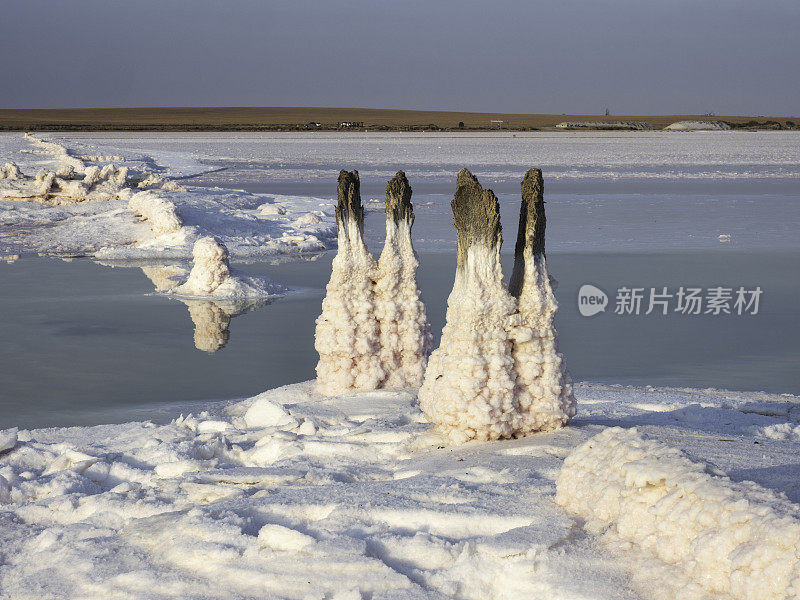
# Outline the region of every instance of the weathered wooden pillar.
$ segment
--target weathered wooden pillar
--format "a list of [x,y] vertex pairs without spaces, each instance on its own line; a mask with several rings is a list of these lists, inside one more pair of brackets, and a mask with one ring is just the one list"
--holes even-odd
[[540,169],[532,168],[527,171],[521,184],[522,196],[518,233],[515,248],[514,266],[509,284],[509,290],[512,295],[519,299],[524,279],[526,249],[532,256],[545,255],[545,241],[546,219],[543,194],[544,186],[542,173]]

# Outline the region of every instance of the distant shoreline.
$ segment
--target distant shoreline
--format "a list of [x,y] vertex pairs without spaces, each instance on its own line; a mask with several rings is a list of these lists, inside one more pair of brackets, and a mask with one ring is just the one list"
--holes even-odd
[[800,130],[800,118],[699,115],[652,115],[648,116],[484,113],[471,112],[344,108],[266,107],[235,107],[211,108],[153,107],[148,108],[97,108],[39,109],[0,109],[0,131],[166,131],[179,132],[202,131],[515,131],[567,131],[575,129],[556,129],[558,123],[594,123],[593,127],[583,127],[579,130],[621,130],[610,125],[618,122],[646,124],[657,131],[677,121],[723,121],[734,129],[755,130]]

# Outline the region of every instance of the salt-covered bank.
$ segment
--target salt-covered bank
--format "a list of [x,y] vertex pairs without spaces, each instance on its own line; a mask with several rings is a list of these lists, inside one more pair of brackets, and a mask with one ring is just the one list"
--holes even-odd
[[[679,553],[635,541],[658,523],[641,508],[627,516],[628,529],[610,508],[642,507],[643,493],[635,482],[662,481],[652,490],[675,500],[661,512],[676,515],[682,502],[689,514],[712,508],[704,498],[718,488],[725,492],[713,498],[719,517],[736,514],[737,527],[713,529],[725,550],[748,538],[736,537],[753,514],[769,527],[774,515],[791,544],[798,507],[775,495],[787,494],[793,503],[800,499],[795,467],[800,458],[799,398],[759,394],[578,385],[574,389],[581,410],[569,427],[520,439],[451,447],[430,428],[411,393],[400,391],[361,392],[325,399],[309,383],[289,386],[160,425],[146,422],[83,428],[3,431],[0,440],[0,596],[11,598],[482,598],[794,598],[774,585],[759,587],[742,597],[734,586],[712,593],[696,581],[708,559],[698,553],[694,570],[685,567],[704,546],[689,543],[692,532],[715,527],[716,521],[683,521]],[[636,427],[640,437],[686,451],[695,463],[716,464],[710,475],[701,475],[702,467],[685,468],[677,450],[669,450],[670,461],[643,461],[626,437],[587,451],[586,440],[601,432],[612,442],[611,426]],[[570,493],[569,474],[593,465],[612,470]],[[736,480],[752,479],[774,492],[745,492],[723,481],[722,472]],[[753,564],[741,548],[738,572]],[[724,581],[725,564],[713,570],[714,582]],[[783,553],[779,567],[785,569],[797,555]],[[707,486],[688,492],[692,480]]]
[[210,169],[198,161],[177,160],[170,152],[163,158],[136,151],[108,155],[96,154],[97,148],[85,148],[77,143],[64,144],[51,140],[44,134],[0,135],[0,220],[9,233],[0,239],[0,249],[9,254],[38,253],[61,255],[85,255],[108,260],[190,258],[195,242],[208,235],[216,236],[234,257],[257,257],[317,252],[331,247],[336,242],[332,210],[326,212],[328,202],[321,198],[255,194],[228,188],[203,188],[181,185],[180,180]]

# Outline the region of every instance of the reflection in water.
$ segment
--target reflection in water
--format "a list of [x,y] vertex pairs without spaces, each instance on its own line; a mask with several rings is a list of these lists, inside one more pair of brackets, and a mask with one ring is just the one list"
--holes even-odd
[[145,266],[141,267],[143,272],[151,281],[155,285],[156,291],[161,292],[168,291],[176,287],[180,284],[179,278],[183,278],[188,274],[188,270],[178,265],[171,265],[167,266]]
[[[212,353],[222,349],[227,343],[230,335],[229,328],[231,318],[268,304],[271,300],[258,298],[235,300],[209,300],[176,298],[188,307],[190,316],[194,324],[194,342],[197,349],[205,352]],[[167,266],[153,266],[141,267],[143,272],[155,286],[157,292],[169,291],[181,284],[189,271],[179,265],[169,265]]]
[[212,353],[224,347],[229,339],[229,325],[232,317],[254,310],[270,302],[264,299],[257,299],[238,301],[227,301],[195,300],[179,299],[188,307],[190,315],[195,327],[194,334],[195,347],[199,350]]
[[215,352],[225,346],[229,338],[229,327],[231,315],[213,301],[184,301],[188,307],[190,316],[195,326],[194,335],[195,347],[200,350],[211,353]]

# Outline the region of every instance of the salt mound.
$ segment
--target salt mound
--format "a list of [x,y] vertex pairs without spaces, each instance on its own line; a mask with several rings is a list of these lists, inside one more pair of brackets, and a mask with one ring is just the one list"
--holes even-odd
[[81,159],[71,155],[65,146],[49,140],[44,140],[27,132],[22,136],[33,145],[38,150],[33,150],[34,153],[45,154],[52,156],[55,160],[63,165],[71,165],[77,169],[83,169],[85,165]]
[[114,165],[106,165],[102,169],[95,166],[89,167],[82,173],[77,171],[72,164],[60,167],[56,171],[41,169],[33,178],[25,177],[15,165],[8,163],[0,171],[0,179],[6,182],[0,189],[0,197],[7,199],[24,200],[32,200],[54,205],[65,205],[86,202],[95,202],[112,200],[120,197],[127,186],[128,171],[126,167],[118,168]]
[[[225,347],[230,336],[229,328],[232,317],[256,308],[266,301],[255,299],[233,300],[218,300],[179,298],[187,307],[194,327],[193,340],[196,348],[204,352],[213,353]],[[189,271],[177,265],[167,266],[148,266],[142,267],[142,271],[153,283],[157,292],[164,292],[168,293],[180,286],[180,281],[185,281]]]
[[22,178],[21,172],[18,166],[14,162],[9,162],[0,168],[0,179],[13,180],[18,180]]
[[725,476],[712,474],[706,465],[689,460],[682,452],[658,442],[644,439],[636,429],[608,428],[574,450],[566,459],[557,480],[556,502],[568,510],[585,518],[587,530],[606,533],[633,544],[650,555],[683,570],[687,576],[707,591],[727,594],[742,600],[774,600],[800,597],[800,523],[797,506],[775,493],[750,482],[735,483]]
[[[88,187],[94,186],[101,182],[106,181],[116,184],[120,186],[124,185],[128,176],[128,167],[117,168],[114,164],[107,164],[102,167],[92,166],[86,168],[84,172],[83,183]],[[74,170],[71,166],[66,168],[69,175],[74,175]]]
[[4,452],[7,450],[14,448],[18,441],[18,428],[14,428],[6,430],[0,430],[0,453]]
[[284,206],[270,202],[268,202],[259,206],[257,210],[260,214],[265,216],[278,215],[284,215],[288,212]]
[[[113,163],[87,166],[82,159],[72,155],[65,146],[51,141],[41,139],[26,133],[25,138],[37,148],[28,152],[50,155],[57,165],[53,168],[42,169],[33,177],[25,177],[14,163],[8,163],[0,168],[0,180],[5,181],[0,187],[0,198],[19,200],[31,200],[53,205],[66,205],[87,202],[106,201],[126,197],[135,182],[129,180],[129,168],[124,166],[118,167]],[[165,190],[186,190],[174,182],[157,175],[149,175],[137,184],[139,188],[147,188],[158,187]],[[89,156],[84,159],[94,161],[125,160],[118,156]]]
[[230,273],[227,248],[216,238],[210,236],[198,239],[193,248],[193,256],[194,266],[191,271],[187,282],[181,287],[192,295],[209,295],[230,278]]
[[148,189],[159,188],[166,191],[187,191],[187,189],[173,181],[152,173],[146,176],[138,182],[137,187],[140,189]]
[[[275,550],[288,552],[293,551],[297,552],[308,546],[315,544],[316,540],[312,537],[295,530],[276,524],[266,524],[260,529],[257,537],[260,544],[265,547]],[[357,596],[361,599],[361,593]]]
[[143,191],[133,195],[129,201],[128,208],[148,222],[153,233],[160,235],[178,232],[183,225],[182,220],[174,203],[150,191]]
[[244,416],[244,422],[248,428],[263,428],[267,427],[292,428],[298,426],[298,421],[293,417],[280,405],[265,398],[258,398],[248,409]]
[[317,215],[311,212],[306,213],[295,220],[294,223],[296,226],[311,225],[315,225],[321,223],[322,219]]
[[663,129],[673,131],[722,131],[729,130],[732,128],[727,123],[720,121],[704,121],[689,120],[672,123]]
[[190,297],[236,299],[249,298],[265,298],[284,294],[288,289],[284,286],[264,277],[250,277],[232,270],[229,265],[227,248],[221,241],[211,236],[207,236],[196,240],[193,249],[193,267],[186,282],[172,289],[168,293],[178,296]]
[[83,161],[71,155],[65,147],[54,142],[43,140],[26,133],[24,137],[38,149],[29,152],[51,155],[57,166],[51,170],[42,168],[34,177],[26,177],[14,163],[8,163],[0,168],[0,179],[4,182],[0,187],[0,198],[16,200],[31,200],[53,205],[66,205],[87,202],[107,201],[121,197],[128,186],[128,167],[117,168],[114,164],[107,164],[101,167],[95,166],[86,166]]

